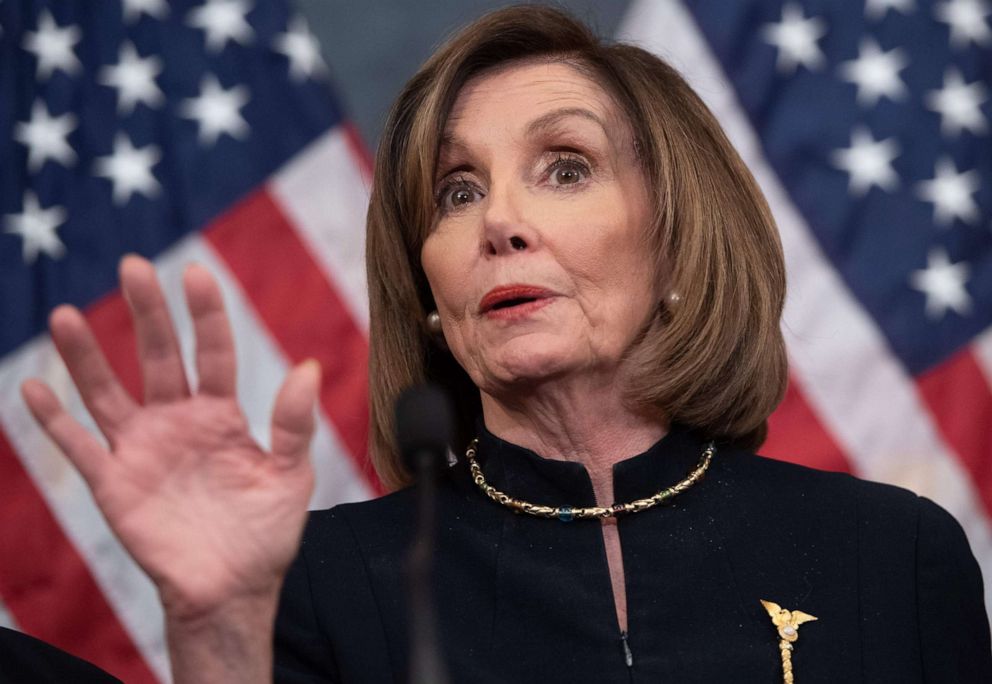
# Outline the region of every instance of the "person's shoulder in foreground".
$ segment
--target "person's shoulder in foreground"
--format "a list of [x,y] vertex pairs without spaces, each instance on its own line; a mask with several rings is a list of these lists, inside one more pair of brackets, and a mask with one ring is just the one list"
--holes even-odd
[[82,684],[120,684],[120,680],[92,664],[40,640],[18,631],[0,626],[0,682],[6,683],[59,684],[66,682]]

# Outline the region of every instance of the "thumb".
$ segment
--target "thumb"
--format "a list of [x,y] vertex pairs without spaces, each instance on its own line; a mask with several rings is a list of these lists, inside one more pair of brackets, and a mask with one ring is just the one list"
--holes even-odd
[[273,410],[271,430],[271,448],[273,456],[284,461],[286,466],[294,466],[298,460],[307,456],[309,445],[315,426],[314,411],[321,384],[321,367],[317,361],[310,359],[293,368],[287,376],[277,396]]

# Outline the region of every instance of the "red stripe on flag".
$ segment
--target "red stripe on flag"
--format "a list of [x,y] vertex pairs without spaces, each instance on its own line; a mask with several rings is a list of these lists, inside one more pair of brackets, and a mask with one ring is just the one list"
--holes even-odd
[[4,435],[0,432],[0,479],[5,493],[0,498],[0,519],[3,525],[0,538],[0,594],[18,624],[24,631],[100,666],[125,682],[150,683],[158,681],[104,597],[86,565],[54,517]]
[[992,513],[992,393],[971,347],[967,347],[940,365],[918,376],[917,383],[921,393],[944,439],[957,455],[972,479],[987,512]]
[[230,268],[260,317],[289,358],[295,363],[311,358],[318,360],[324,370],[321,403],[358,470],[377,493],[384,491],[367,460],[368,403],[367,371],[368,344],[364,334],[352,318],[344,301],[328,281],[273,198],[262,189],[250,195],[214,221],[203,234]]
[[769,435],[761,450],[762,454],[776,459],[830,471],[851,472],[850,464],[844,453],[821,423],[801,392],[799,384],[794,376],[790,376],[784,399],[769,420]]

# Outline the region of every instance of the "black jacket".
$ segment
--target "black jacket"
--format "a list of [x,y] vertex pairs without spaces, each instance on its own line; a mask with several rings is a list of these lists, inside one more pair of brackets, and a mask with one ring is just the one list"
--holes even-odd
[[69,682],[76,684],[120,684],[120,680],[88,662],[78,658],[47,643],[15,630],[0,627],[0,684],[62,684]]
[[[619,518],[626,581],[631,667],[627,662],[617,622],[600,525],[593,521],[562,522],[518,515],[482,496],[462,463],[446,472],[438,502],[440,520],[435,583],[444,656],[453,682],[625,683],[636,682],[782,682],[778,637],[760,598],[819,618],[802,626],[792,658],[797,683],[992,683],[992,653],[980,571],[958,522],[934,503],[901,489],[770,460],[749,453],[720,448],[703,480],[665,506]],[[299,557],[287,576],[276,629],[276,682],[405,682],[407,637],[405,558],[414,523],[414,491],[407,489],[379,499],[311,514]],[[594,506],[591,482],[581,465],[546,459],[484,433],[479,452],[488,481],[520,499],[552,505]],[[647,496],[682,479],[696,464],[705,445],[690,432],[677,428],[648,451],[614,466],[616,500],[625,501]]]

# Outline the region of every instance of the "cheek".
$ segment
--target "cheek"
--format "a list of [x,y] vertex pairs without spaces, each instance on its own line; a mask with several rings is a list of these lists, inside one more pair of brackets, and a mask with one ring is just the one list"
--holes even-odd
[[649,251],[642,243],[638,242],[627,246],[626,253],[618,254],[615,262],[616,268],[612,283],[612,289],[615,294],[615,302],[618,317],[622,318],[623,324],[638,329],[644,321],[655,309],[656,291],[656,276],[652,262],[649,258]]
[[458,261],[450,257],[455,251],[450,238],[434,232],[425,242],[421,252],[421,264],[439,310],[443,312],[449,310],[453,302],[452,298],[459,291],[454,285],[459,281]]
[[571,271],[575,286],[590,324],[612,340],[618,338],[626,339],[640,329],[645,319],[653,313],[656,290],[654,267],[640,230],[629,227],[625,224],[618,225],[605,222],[587,236],[582,245],[572,244],[567,270]]
[[573,234],[571,239],[562,244],[560,252],[567,261],[566,269],[572,272],[577,284],[587,291],[589,296],[608,300],[611,306],[616,306],[615,300],[639,298],[643,290],[653,288],[653,268],[651,264],[650,252],[645,243],[642,230],[614,217],[605,217],[597,222],[587,220],[588,229]]
[[463,242],[455,231],[437,231],[428,236],[420,253],[420,262],[434,298],[435,303],[444,318],[462,318],[468,293],[465,285],[470,274],[470,265]]

